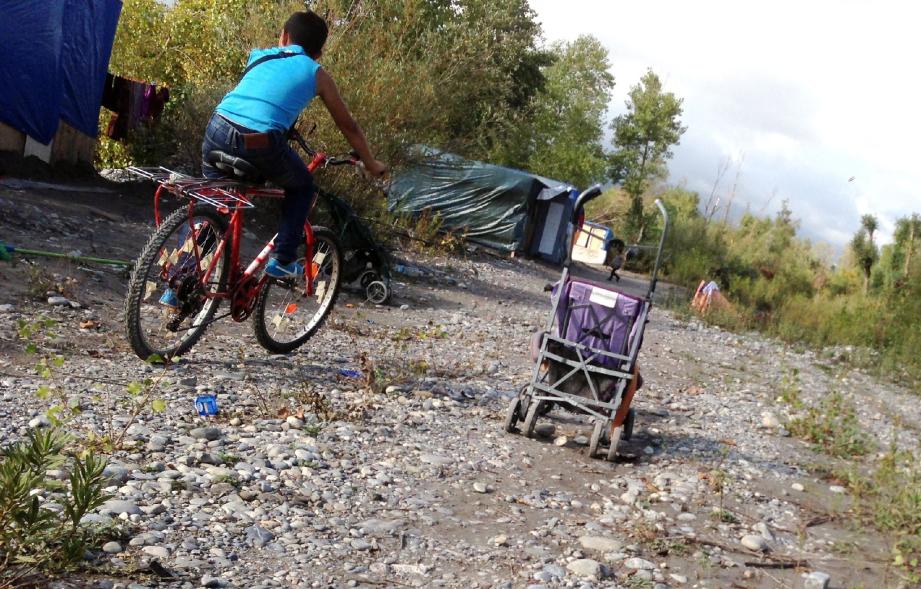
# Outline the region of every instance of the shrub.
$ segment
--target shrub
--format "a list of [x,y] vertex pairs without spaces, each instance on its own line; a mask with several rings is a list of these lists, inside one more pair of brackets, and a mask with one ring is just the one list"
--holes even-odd
[[[81,518],[110,498],[104,493],[105,479],[102,474],[106,462],[91,452],[82,456],[67,456],[64,452],[68,439],[55,429],[40,429],[31,431],[26,439],[6,447],[0,453],[0,564],[0,585],[13,585],[19,580],[36,573],[67,568],[82,560],[85,550],[96,538],[95,531],[81,524]],[[50,478],[50,469],[70,470],[66,483]]]

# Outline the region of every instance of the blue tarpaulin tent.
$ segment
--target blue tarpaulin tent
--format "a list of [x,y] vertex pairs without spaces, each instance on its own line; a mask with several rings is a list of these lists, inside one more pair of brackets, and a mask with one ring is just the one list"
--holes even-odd
[[466,159],[428,147],[418,147],[419,157],[409,168],[396,172],[387,197],[390,211],[418,216],[427,210],[439,215],[445,228],[464,232],[467,239],[500,250],[525,252],[558,264],[562,259],[572,208],[571,195],[575,188],[570,185],[522,171]]
[[113,42],[122,4],[120,0],[0,0],[0,121],[46,145],[52,140],[62,119],[91,138],[97,135],[99,108]]

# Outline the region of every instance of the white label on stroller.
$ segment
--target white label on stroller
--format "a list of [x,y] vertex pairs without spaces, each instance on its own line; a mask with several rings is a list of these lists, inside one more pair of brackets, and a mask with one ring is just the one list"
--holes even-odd
[[597,288],[593,288],[589,298],[590,302],[602,305],[611,308],[615,307],[618,297],[618,293]]

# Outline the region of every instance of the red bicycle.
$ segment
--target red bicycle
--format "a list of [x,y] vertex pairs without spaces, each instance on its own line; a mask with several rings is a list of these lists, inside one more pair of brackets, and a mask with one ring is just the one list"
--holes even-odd
[[[154,214],[157,228],[139,255],[129,282],[125,306],[126,335],[134,352],[144,360],[154,355],[168,359],[185,353],[201,338],[208,325],[228,316],[239,323],[252,316],[254,335],[263,348],[275,353],[289,353],[306,342],[322,324],[333,307],[339,291],[342,260],[337,237],[329,229],[304,223],[305,239],[298,252],[304,275],[282,279],[269,278],[261,271],[274,247],[274,236],[245,268],[239,263],[245,211],[253,207],[256,198],[283,198],[283,190],[247,181],[258,176],[254,167],[244,160],[218,151],[215,164],[235,178],[224,180],[194,178],[163,168],[129,167],[134,174],[159,183],[154,199]],[[312,172],[321,167],[358,164],[353,156],[342,158],[313,151],[296,132],[293,137],[312,158],[307,168]],[[160,201],[165,191],[189,202],[161,220]],[[166,288],[172,289],[178,300],[178,306],[168,308],[157,301]],[[229,312],[215,316],[223,300],[229,301]]]

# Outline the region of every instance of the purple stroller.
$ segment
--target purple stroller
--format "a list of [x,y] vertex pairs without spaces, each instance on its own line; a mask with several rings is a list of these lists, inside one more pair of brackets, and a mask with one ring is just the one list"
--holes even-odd
[[[510,433],[517,431],[518,421],[523,420],[523,433],[533,438],[537,418],[545,414],[555,405],[593,417],[594,425],[589,447],[590,457],[597,457],[602,444],[607,445],[606,459],[615,460],[619,439],[629,439],[632,433],[634,413],[630,406],[634,393],[643,384],[636,364],[657,281],[657,275],[669,226],[668,214],[660,200],[655,201],[664,219],[664,225],[648,290],[643,299],[612,289],[608,286],[570,277],[571,247],[564,262],[561,278],[552,291],[552,311],[545,331],[535,333],[531,342],[531,356],[534,366],[530,381],[511,402],[506,415],[505,430]],[[600,188],[595,186],[582,193],[576,202],[575,211],[600,194]]]

